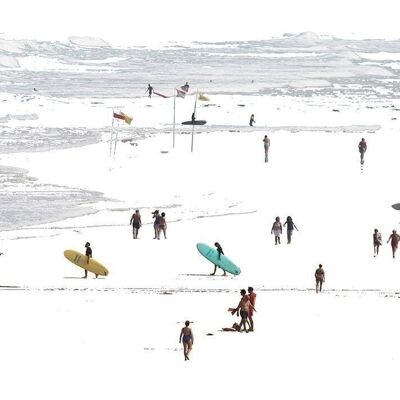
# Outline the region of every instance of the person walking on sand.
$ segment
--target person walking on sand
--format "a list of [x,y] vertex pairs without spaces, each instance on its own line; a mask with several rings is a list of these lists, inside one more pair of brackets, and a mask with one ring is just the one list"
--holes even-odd
[[255,120],[254,114],[251,114],[250,120],[249,123],[250,126],[253,127],[253,125],[256,121]]
[[248,323],[247,318],[248,320],[249,310],[251,308],[253,308],[249,300],[249,296],[246,294],[246,290],[242,289],[240,293],[242,297],[236,309],[236,311],[238,317],[240,312],[241,321],[239,325],[239,329],[237,330],[241,331],[242,325],[246,333],[248,333],[248,330],[246,326]]
[[298,229],[296,225],[294,223],[291,216],[288,216],[283,226],[287,226],[287,244],[289,244],[291,243],[291,239],[294,229],[295,228],[298,232]]
[[185,360],[189,360],[189,353],[191,352],[193,344],[194,344],[194,337],[191,328],[189,328],[190,323],[187,319],[187,321],[185,321],[185,327],[183,327],[180,334],[179,343],[183,342],[183,348]]
[[268,154],[270,146],[270,140],[267,135],[265,135],[263,141],[264,145],[265,159],[265,163],[269,162],[268,161]]
[[387,242],[387,243],[391,242],[392,252],[393,258],[395,258],[395,254],[397,250],[400,239],[400,237],[397,233],[396,230],[393,230]]
[[362,165],[364,162],[364,157],[365,153],[367,150],[367,144],[364,138],[361,138],[363,139],[359,142],[358,147],[360,154],[360,161]]
[[[214,245],[216,248],[218,252],[218,260],[220,260],[222,255],[224,254],[223,250],[221,246],[218,242],[215,242]],[[210,274],[211,276],[215,275],[218,265],[214,265],[214,272]],[[223,276],[226,276],[226,271],[224,270]]]
[[325,273],[321,263],[319,266],[316,270],[315,272],[316,286],[316,293],[321,292],[322,290],[322,285],[324,281],[325,283]]
[[166,213],[162,212],[160,217],[159,224],[158,235],[158,239],[160,239],[160,234],[162,231],[164,235],[164,239],[168,238],[166,236],[167,222],[166,224],[165,214]]
[[374,257],[376,257],[379,253],[379,248],[382,244],[382,238],[381,233],[377,230],[379,229],[374,229],[373,239],[374,251]]
[[280,221],[280,217],[276,217],[275,220],[275,221],[272,226],[271,233],[272,234],[274,234],[275,238],[275,245],[280,244],[280,236],[282,233],[282,225]]
[[152,214],[152,218],[154,219],[153,228],[154,226],[154,239],[158,239],[159,237],[159,229],[160,217],[159,210],[155,210]]
[[130,225],[132,225],[133,233],[133,239],[137,239],[139,230],[142,225],[141,221],[141,217],[139,211],[140,210],[135,210],[135,214],[134,212],[130,220]]
[[249,306],[248,318],[250,326],[249,330],[252,331],[254,331],[254,324],[253,317],[255,306],[256,297],[256,293],[254,291],[253,287],[248,287],[248,295],[251,306],[250,308]]
[[[85,254],[87,258],[87,264],[89,264],[90,260],[92,257],[92,250],[89,242],[86,242],[85,246],[86,252],[85,250]],[[83,278],[86,279],[88,275],[88,271],[89,270],[85,269],[85,274]],[[98,274],[95,274],[96,279],[98,276]]]
[[149,84],[148,83],[148,87],[145,93],[145,95],[148,91],[148,96],[150,99],[154,90],[152,86]]

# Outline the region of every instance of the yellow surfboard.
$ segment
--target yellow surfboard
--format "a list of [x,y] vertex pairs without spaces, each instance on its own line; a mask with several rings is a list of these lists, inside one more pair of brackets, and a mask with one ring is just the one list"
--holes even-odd
[[87,256],[81,253],[74,250],[65,250],[64,255],[69,261],[78,266],[93,273],[98,275],[107,276],[109,272],[106,267],[105,267],[100,263],[91,257],[88,264],[87,261]]

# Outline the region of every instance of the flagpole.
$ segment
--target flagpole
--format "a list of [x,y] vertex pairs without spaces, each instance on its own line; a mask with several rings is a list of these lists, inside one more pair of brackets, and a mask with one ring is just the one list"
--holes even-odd
[[110,137],[110,146],[109,155],[111,158],[112,150],[112,142],[114,131],[114,107],[113,109],[112,126]]
[[175,119],[176,103],[176,87],[174,90],[174,96],[173,113],[173,148],[175,148]]
[[[191,121],[193,122],[192,129],[191,146],[191,152],[193,152],[194,132],[194,126],[195,118]],[[198,91],[196,91],[196,95],[194,109],[194,118],[196,115],[196,107],[197,103]]]

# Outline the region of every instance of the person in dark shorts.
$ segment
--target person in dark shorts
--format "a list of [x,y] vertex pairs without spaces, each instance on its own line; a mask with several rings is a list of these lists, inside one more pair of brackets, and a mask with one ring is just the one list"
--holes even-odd
[[283,226],[287,226],[287,244],[291,244],[291,240],[292,234],[295,228],[298,232],[298,230],[297,226],[294,223],[291,216],[288,216],[286,221],[283,225]]
[[168,238],[166,236],[167,223],[166,222],[165,214],[166,213],[162,212],[160,217],[159,224],[158,235],[158,239],[160,239],[160,235],[163,231],[164,239]]
[[141,217],[139,211],[140,210],[135,210],[135,212],[132,216],[130,220],[130,225],[132,225],[133,233],[133,239],[137,239],[139,230],[142,224],[141,221]]
[[256,294],[254,291],[253,287],[248,287],[248,295],[251,306],[249,309],[248,318],[250,326],[249,331],[254,331],[254,325],[253,316],[255,308]]
[[[87,264],[89,264],[90,260],[91,257],[92,259],[92,250],[89,242],[86,242],[85,247],[85,254],[87,258]],[[85,278],[86,279],[88,275],[88,270],[85,269],[85,274],[83,278]],[[95,274],[96,279],[98,276],[98,274]]]
[[241,319],[238,330],[241,332],[242,326],[247,334],[248,330],[246,326],[248,323],[247,318],[248,320],[249,310],[252,306],[249,300],[249,296],[246,294],[246,290],[242,289],[240,293],[242,297],[236,309],[237,316],[239,316],[240,314]]
[[251,114],[250,120],[249,123],[250,126],[253,127],[253,125],[256,121],[255,122],[255,118],[254,114]]
[[400,237],[397,233],[396,230],[393,230],[387,242],[387,243],[391,242],[392,251],[392,255],[394,259],[395,258],[395,254],[397,250],[400,239]]
[[322,285],[324,281],[325,283],[325,273],[321,263],[319,266],[316,270],[315,272],[316,286],[316,293],[321,292],[322,290]]
[[379,249],[382,244],[382,238],[381,233],[377,230],[379,229],[374,229],[373,238],[374,253],[374,257],[376,257],[379,253]]
[[[218,242],[215,242],[214,245],[216,248],[218,252],[218,258],[219,260],[224,253],[223,250],[221,246]],[[214,265],[214,272],[210,274],[211,276],[215,275],[216,271],[218,267],[218,265]],[[226,276],[226,271],[224,270],[223,276]]]
[[185,361],[189,359],[189,353],[191,352],[194,341],[194,337],[191,328],[189,328],[190,323],[189,321],[185,321],[185,327],[183,327],[180,334],[179,343],[183,342],[183,346]]
[[159,237],[159,231],[160,217],[159,210],[155,210],[152,214],[152,218],[154,219],[153,228],[154,226],[154,239],[158,239]]
[[154,90],[152,86],[149,84],[148,83],[148,87],[145,93],[149,92],[147,93],[149,93],[148,96],[150,99]]

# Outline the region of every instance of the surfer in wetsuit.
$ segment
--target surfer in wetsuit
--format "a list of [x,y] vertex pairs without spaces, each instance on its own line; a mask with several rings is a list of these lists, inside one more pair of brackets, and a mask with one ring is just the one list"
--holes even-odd
[[192,123],[194,124],[196,119],[195,114],[193,111],[191,118]]
[[148,91],[148,94],[149,92],[148,97],[151,98],[153,91],[153,87],[149,84],[148,83],[148,87],[145,93],[145,95]]
[[315,271],[316,287],[316,293],[321,292],[322,290],[322,285],[324,281],[325,283],[325,273],[323,269],[322,264],[319,264],[319,266],[317,270]]
[[[90,260],[91,257],[92,259],[92,250],[89,242],[86,242],[85,247],[86,249],[85,254],[87,258],[87,264],[89,264]],[[85,274],[83,278],[87,279],[88,271],[86,268],[85,270]],[[95,274],[96,279],[98,276],[98,274]]]
[[159,239],[159,231],[160,217],[159,210],[155,210],[152,214],[153,215],[152,217],[154,220],[154,225],[153,223],[154,229],[154,235],[155,233],[154,239]]
[[364,156],[367,149],[367,144],[364,138],[361,138],[363,139],[359,142],[358,147],[360,154],[360,163],[363,164],[364,162]]
[[136,210],[134,214],[132,216],[130,220],[130,225],[132,225],[133,233],[133,239],[137,239],[138,237],[138,232],[142,224],[141,221],[141,217],[139,211],[140,210]]
[[189,85],[187,81],[185,84],[186,85],[181,86],[181,89],[187,93],[188,93],[189,89]]
[[183,342],[183,348],[184,352],[185,360],[189,360],[189,353],[191,352],[194,341],[194,336],[192,331],[189,327],[190,323],[189,321],[185,321],[185,327],[183,327],[180,334],[179,343]]
[[[216,243],[214,244],[218,252],[218,260],[220,260],[221,256],[221,254],[224,254],[223,250],[221,246],[218,242],[214,242]],[[214,272],[210,274],[211,276],[215,275],[218,265],[214,265]],[[224,273],[223,276],[226,276],[226,272],[224,269]]]
[[251,128],[256,121],[255,120],[254,114],[251,114],[250,120],[249,122],[249,126],[250,124]]
[[270,146],[270,140],[267,135],[265,135],[263,140],[264,144],[265,160],[265,162],[268,162],[268,154]]

